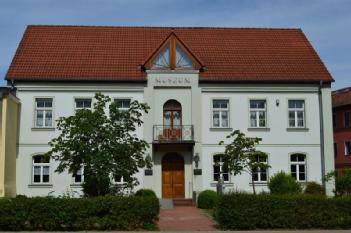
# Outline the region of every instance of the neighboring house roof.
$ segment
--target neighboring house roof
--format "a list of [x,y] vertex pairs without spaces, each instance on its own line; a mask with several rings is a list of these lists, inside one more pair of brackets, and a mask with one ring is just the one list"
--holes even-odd
[[201,62],[205,67],[205,71],[200,73],[200,81],[241,81],[300,82],[315,82],[321,80],[328,82],[333,81],[332,77],[303,33],[301,29],[269,29],[247,28],[172,27],[115,27],[93,26],[28,26],[7,73],[6,80],[51,81],[77,81],[81,80],[102,81],[146,81],[146,75],[140,67],[155,51],[166,38],[173,32]]
[[332,104],[333,108],[338,107],[349,105],[351,105],[351,87],[347,87],[347,88],[340,89],[332,92]]

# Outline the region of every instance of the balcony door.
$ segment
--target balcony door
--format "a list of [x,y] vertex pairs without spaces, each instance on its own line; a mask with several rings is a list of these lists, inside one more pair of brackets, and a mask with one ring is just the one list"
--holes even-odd
[[164,104],[163,109],[163,120],[164,130],[163,135],[166,139],[171,140],[180,140],[182,135],[181,129],[182,119],[182,109],[181,105],[178,101],[174,100],[169,100]]

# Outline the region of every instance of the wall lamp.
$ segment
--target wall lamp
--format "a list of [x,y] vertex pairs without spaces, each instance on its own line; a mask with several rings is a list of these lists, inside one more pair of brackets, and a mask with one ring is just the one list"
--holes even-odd
[[193,159],[195,163],[195,167],[198,168],[198,165],[200,160],[199,153],[195,153],[195,155]]
[[280,100],[278,99],[276,99],[276,106],[279,106],[280,102]]

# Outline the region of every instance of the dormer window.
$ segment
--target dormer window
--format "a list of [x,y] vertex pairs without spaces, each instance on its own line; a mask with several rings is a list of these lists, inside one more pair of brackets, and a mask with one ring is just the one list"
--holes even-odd
[[147,69],[158,70],[184,70],[199,69],[201,66],[199,62],[195,58],[190,51],[188,51],[185,47],[177,38],[173,33],[164,43],[160,48],[149,60],[146,64]]

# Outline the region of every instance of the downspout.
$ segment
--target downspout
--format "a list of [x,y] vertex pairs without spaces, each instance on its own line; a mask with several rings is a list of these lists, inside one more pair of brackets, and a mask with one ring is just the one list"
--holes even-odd
[[318,96],[319,102],[319,108],[320,126],[320,136],[321,154],[321,167],[322,171],[321,172],[322,178],[322,182],[324,189],[325,187],[325,179],[324,181],[325,173],[325,162],[324,143],[324,129],[323,112],[322,95],[322,91],[321,91],[323,84],[323,80],[320,80],[319,87],[319,92]]

